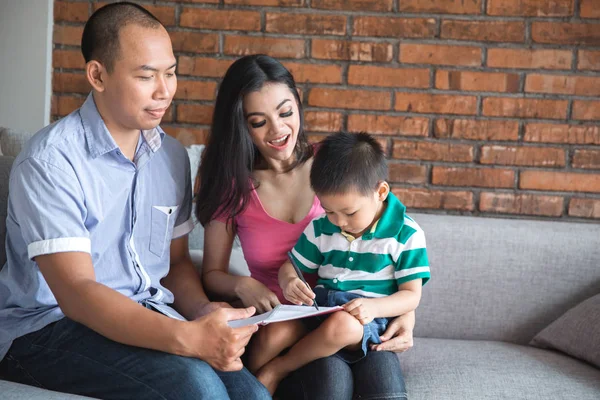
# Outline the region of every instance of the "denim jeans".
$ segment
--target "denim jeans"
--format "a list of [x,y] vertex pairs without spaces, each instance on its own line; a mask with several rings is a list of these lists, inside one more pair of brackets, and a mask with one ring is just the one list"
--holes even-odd
[[396,354],[388,351],[375,352],[371,351],[362,360],[350,365],[338,357],[332,356],[314,361],[294,372],[281,383],[275,396],[283,400],[347,400],[354,399],[377,400],[407,399],[405,384],[400,367],[400,363]]
[[110,340],[82,325],[67,318],[63,319],[40,330],[16,339],[0,365],[0,376],[5,379],[48,389],[106,399],[233,399],[246,400],[271,398],[267,390],[245,369],[235,372],[220,372],[213,369],[204,361],[121,344]]

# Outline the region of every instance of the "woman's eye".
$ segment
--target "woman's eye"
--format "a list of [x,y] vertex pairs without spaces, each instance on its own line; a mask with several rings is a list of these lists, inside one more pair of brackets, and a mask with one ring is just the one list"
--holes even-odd
[[251,123],[251,126],[256,129],[257,128],[259,128],[265,125],[266,123],[266,121],[260,121],[262,122],[255,123]]
[[291,117],[289,116],[293,115],[293,111],[290,110],[290,111],[280,114],[281,117],[284,118]]

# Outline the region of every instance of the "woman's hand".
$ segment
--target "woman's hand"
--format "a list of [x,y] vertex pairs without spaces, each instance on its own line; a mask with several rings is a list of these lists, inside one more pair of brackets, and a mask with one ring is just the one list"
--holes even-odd
[[275,293],[270,290],[266,286],[255,279],[250,277],[245,277],[240,283],[236,293],[245,307],[250,307],[252,306],[256,308],[256,313],[261,314],[271,310],[280,303]]
[[409,349],[413,346],[413,331],[415,323],[415,313],[414,311],[398,317],[389,323],[387,328],[383,335],[379,337],[383,343],[379,344],[371,345],[370,348],[373,351],[384,351],[403,352]]

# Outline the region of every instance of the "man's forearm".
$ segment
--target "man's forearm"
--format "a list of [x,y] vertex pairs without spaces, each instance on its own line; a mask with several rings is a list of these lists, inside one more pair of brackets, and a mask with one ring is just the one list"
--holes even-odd
[[210,301],[204,291],[200,277],[197,271],[188,257],[177,264],[171,264],[169,274],[160,282],[173,293],[175,300],[173,305],[186,319],[191,320],[197,318],[197,311],[204,305]]

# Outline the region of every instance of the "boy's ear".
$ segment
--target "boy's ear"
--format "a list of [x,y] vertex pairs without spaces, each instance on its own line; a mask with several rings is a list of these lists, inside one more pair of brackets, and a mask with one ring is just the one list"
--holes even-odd
[[102,64],[95,60],[90,60],[86,65],[86,77],[93,89],[99,92],[104,92],[105,86],[103,79],[106,74],[106,70]]
[[382,181],[378,183],[377,192],[377,196],[379,201],[385,201],[390,191],[390,189],[389,185],[386,181]]

